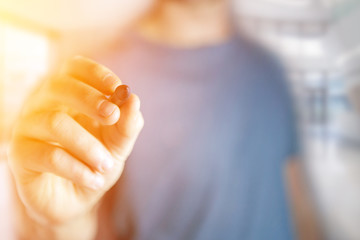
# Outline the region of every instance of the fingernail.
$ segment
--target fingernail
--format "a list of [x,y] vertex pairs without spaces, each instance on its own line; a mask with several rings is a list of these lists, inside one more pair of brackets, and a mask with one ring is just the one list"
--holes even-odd
[[114,161],[110,158],[105,158],[102,163],[102,169],[105,171],[107,171],[111,169],[114,165]]
[[115,111],[116,107],[117,106],[112,103],[108,101],[104,100],[101,104],[99,108],[99,114],[103,117],[108,117]]
[[103,187],[105,183],[105,182],[104,178],[100,175],[94,175],[91,186],[88,187],[92,188],[90,189],[97,190]]

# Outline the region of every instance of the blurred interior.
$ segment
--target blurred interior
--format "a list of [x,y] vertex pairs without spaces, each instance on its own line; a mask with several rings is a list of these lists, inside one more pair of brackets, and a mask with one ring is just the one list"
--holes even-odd
[[[316,206],[317,212],[327,239],[360,239],[360,229],[357,224],[360,220],[360,111],[360,31],[355,31],[360,19],[360,1],[354,0],[236,0],[234,4],[236,24],[241,32],[265,45],[282,59],[296,100],[298,117],[304,150],[303,165]],[[42,1],[0,0],[0,106],[1,160],[6,158],[6,146],[11,130],[22,104],[31,91],[42,78],[61,61],[72,54],[92,54],[109,45],[111,41],[131,19],[123,15],[124,21],[120,23],[118,13],[125,7],[131,12],[131,4],[125,1],[108,1],[100,6],[110,14],[94,14],[102,1],[89,1],[89,9],[83,9],[75,5],[73,9],[68,9],[69,1]],[[3,239],[12,239],[10,228],[11,222],[10,194],[4,194],[0,201],[0,211],[4,214],[0,221],[0,231],[7,234]],[[3,160],[0,164],[0,192],[10,192],[9,176]],[[76,14],[78,21],[70,21]],[[60,11],[48,11],[55,8]],[[68,17],[62,17],[65,12]]]

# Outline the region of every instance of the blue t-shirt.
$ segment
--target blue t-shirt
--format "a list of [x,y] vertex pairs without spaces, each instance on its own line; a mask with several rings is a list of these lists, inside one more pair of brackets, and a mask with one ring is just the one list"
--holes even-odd
[[291,100],[281,71],[275,60],[263,50],[246,40],[237,37],[223,44],[193,49],[180,49],[158,45],[132,36],[102,62],[116,73],[141,99],[141,107],[145,121],[145,126],[126,165],[117,187],[116,207],[114,215],[119,236],[128,239],[165,240],[272,239],[280,240],[293,238],[292,226],[286,194],[283,173],[285,161],[296,152],[296,132]]

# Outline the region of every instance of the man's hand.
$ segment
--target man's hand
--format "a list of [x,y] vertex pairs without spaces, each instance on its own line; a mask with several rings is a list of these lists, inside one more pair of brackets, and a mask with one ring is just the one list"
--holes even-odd
[[11,144],[9,159],[12,172],[14,176],[18,193],[29,215],[37,220],[52,224],[61,224],[88,213],[93,210],[96,204],[107,190],[111,188],[120,176],[125,162],[131,151],[144,122],[140,110],[140,102],[137,96],[132,94],[128,100],[119,107],[108,100],[108,96],[112,94],[121,82],[110,70],[88,59],[81,57],[75,57],[67,65],[61,74],[49,80],[37,90],[25,105],[24,110],[15,128]]

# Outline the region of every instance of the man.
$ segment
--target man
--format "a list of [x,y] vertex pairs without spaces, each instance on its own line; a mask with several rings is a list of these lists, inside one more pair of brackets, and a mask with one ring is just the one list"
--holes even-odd
[[[98,239],[291,239],[293,234],[283,178],[285,162],[296,154],[296,137],[292,105],[281,70],[271,56],[245,39],[236,37],[229,14],[229,4],[226,0],[194,1],[162,0],[117,47],[99,61],[110,69],[80,56],[72,60],[62,74],[50,80],[35,93],[27,104],[13,138],[10,161],[15,178],[18,192],[24,206],[22,215],[26,226],[32,226],[25,233],[36,235],[36,239],[93,239],[98,230]],[[122,173],[123,166],[143,125],[139,99],[134,94],[120,109],[107,101],[106,95],[112,94],[121,81],[116,76],[125,81],[142,98],[142,111],[146,124]],[[106,197],[102,197],[121,177],[120,181]]]

